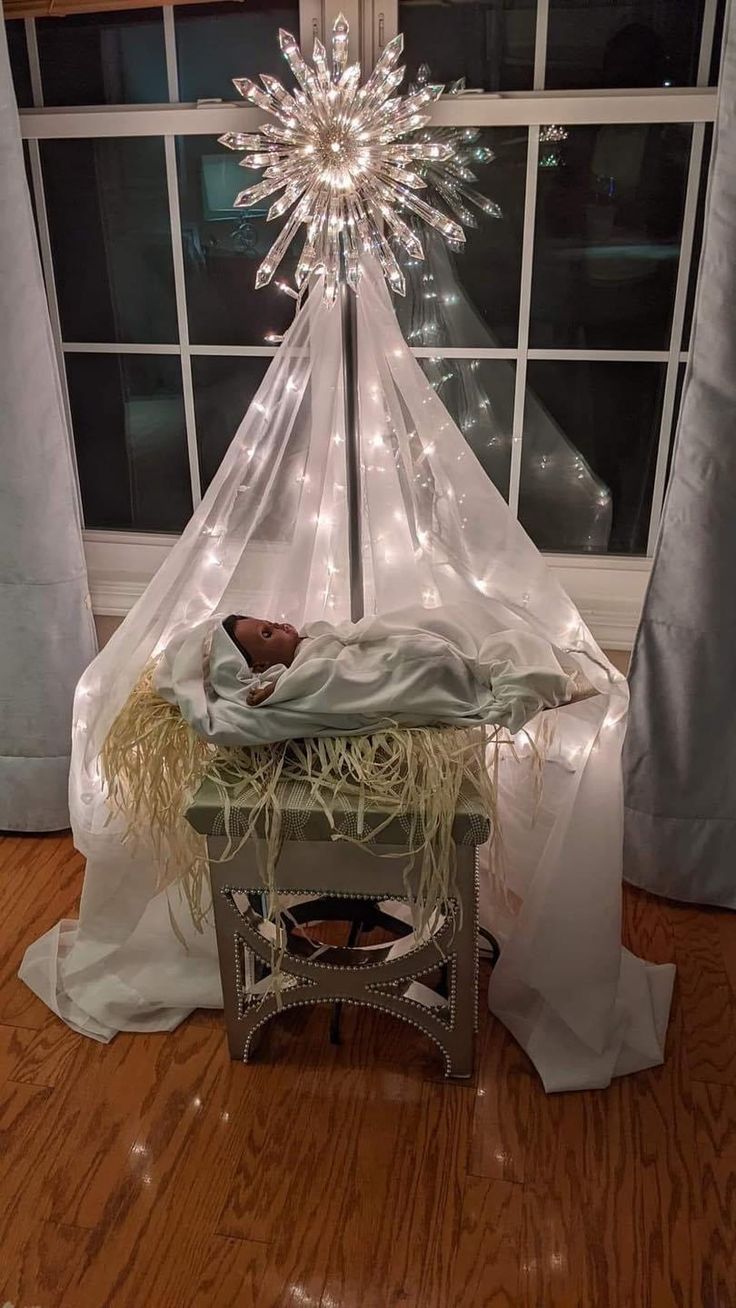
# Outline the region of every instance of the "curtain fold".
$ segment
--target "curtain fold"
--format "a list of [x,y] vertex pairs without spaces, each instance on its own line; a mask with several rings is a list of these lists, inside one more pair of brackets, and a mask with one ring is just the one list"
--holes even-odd
[[0,38],[0,176],[2,180],[2,220],[0,224],[0,687],[0,830],[25,831],[58,830],[70,825],[67,797],[73,693],[77,680],[96,651],[95,634],[89,600],[77,488],[35,236],[4,29]]
[[625,876],[633,883],[658,894],[682,900],[736,907],[736,731],[733,726],[736,661],[736,304],[736,9],[732,9],[725,36],[720,98],[691,355],[661,533],[632,661],[631,680],[632,704],[624,755],[626,792]]

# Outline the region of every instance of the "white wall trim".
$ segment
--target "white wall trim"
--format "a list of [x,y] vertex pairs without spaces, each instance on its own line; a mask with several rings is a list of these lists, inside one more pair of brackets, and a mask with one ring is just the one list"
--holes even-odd
[[[676,88],[635,91],[540,91],[457,95],[438,102],[432,109],[431,122],[438,126],[533,126],[546,124],[677,123],[710,122],[715,120],[718,94],[714,88]],[[263,121],[262,110],[229,102],[193,104],[43,108],[24,110],[19,114],[23,139],[188,135],[219,135],[229,130],[256,131]]]
[[[637,627],[651,566],[651,560],[618,556],[548,555],[547,561],[599,642],[605,649],[626,650],[631,648]],[[86,531],[84,537],[93,610],[96,615],[122,617],[128,613],[176,542],[176,536]]]

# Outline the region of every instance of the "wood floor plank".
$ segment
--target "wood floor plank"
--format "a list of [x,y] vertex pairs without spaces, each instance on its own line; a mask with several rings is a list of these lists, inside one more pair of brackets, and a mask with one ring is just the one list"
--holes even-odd
[[601,1263],[599,1251],[586,1237],[583,1221],[582,1205],[563,1205],[542,1187],[527,1183],[523,1188],[519,1275],[519,1304],[526,1308],[594,1308],[615,1308],[628,1303],[641,1307],[640,1301],[609,1298],[607,1270]]
[[35,1308],[57,1308],[67,1290],[73,1285],[86,1262],[92,1234],[89,1230],[42,1221],[29,1229],[28,1237],[12,1259],[3,1255],[0,1273],[0,1292],[12,1305],[31,1305]]
[[74,850],[70,834],[0,838],[0,881],[3,886],[3,932],[0,944],[0,1023],[40,1029],[54,1020],[49,1011],[17,977],[17,971],[27,946],[62,918],[71,915],[77,903],[82,883],[84,859]]
[[616,1081],[608,1091],[546,1096],[525,1055],[483,1009],[475,1078],[466,1086],[445,1083],[435,1048],[410,1028],[374,1013],[345,1008],[340,1047],[328,1044],[329,1009],[287,1013],[266,1027],[254,1062],[245,1067],[229,1061],[220,1014],[203,1013],[170,1034],[120,1036],[107,1047],[75,1036],[38,1005],[14,976],[25,943],[71,908],[82,868],[67,836],[0,840],[0,873],[10,885],[8,915],[13,937],[0,958],[0,1301],[24,1308],[290,1308],[660,1308],[736,1308],[734,1213],[736,1209],[736,1083],[732,1084],[736,1019],[736,915],[681,908],[628,889],[623,899],[626,942],[639,956],[679,964],[665,1066]]
[[736,1023],[734,1019],[734,996],[724,962],[717,912],[699,909],[671,908],[678,970],[678,982],[683,1003],[689,1067],[693,1080],[736,1085]]
[[[336,1156],[315,1172],[315,1186],[321,1201],[310,1191],[308,1173],[296,1185],[295,1208],[312,1216],[275,1240],[274,1258],[286,1286],[293,1283],[303,1265],[324,1270],[323,1304],[382,1308],[383,1303],[405,1303],[446,1304],[455,1246],[459,1233],[473,1105],[473,1090],[463,1085],[372,1078],[361,1070],[346,1068],[336,1072],[331,1085],[338,1107],[339,1130],[346,1140],[335,1138],[329,1147]],[[339,1193],[335,1190],[335,1176],[342,1176]]]
[[528,1303],[574,1302],[606,1305],[609,1286],[615,1286],[621,1302],[656,1308],[661,1304],[692,1308],[696,1262],[692,1226],[699,1213],[699,1177],[692,1119],[673,1060],[670,1065],[621,1080],[606,1091],[533,1101],[533,1123],[529,1149],[530,1196],[526,1202],[527,1224],[522,1260],[530,1269]]
[[5,1080],[22,1079],[14,1075],[21,1064],[35,1037],[35,1031],[13,1026],[0,1026],[0,1086]]
[[44,1086],[56,1086],[70,1076],[86,1042],[77,1034],[60,1022],[52,1022],[35,1032],[22,1032],[26,1039],[23,1055],[16,1064],[12,1079],[18,1082],[27,1082]]
[[263,1303],[262,1286],[269,1256],[268,1246],[261,1244],[215,1236],[209,1241],[203,1257],[203,1269],[196,1282],[192,1298],[187,1302],[187,1308],[259,1308]]
[[736,1000],[736,912],[726,911],[717,914],[716,918],[724,969],[729,980],[733,996]]
[[53,1092],[47,1088],[5,1082],[0,1088],[0,1278],[0,1295],[13,1303],[29,1247],[38,1236],[43,1220],[43,1199],[53,1158]]
[[676,963],[675,944],[672,917],[665,902],[646,892],[632,887],[625,887],[623,899],[623,943],[636,955],[654,963]]
[[[406,1250],[410,1242],[409,1228],[418,1178],[423,1166],[422,1156],[406,1149],[401,1142],[422,1139],[424,1109],[421,1100],[406,1098],[387,1102],[380,1095],[367,1104],[357,1082],[345,1088],[347,1120],[353,1131],[349,1178],[330,1229],[323,1232],[319,1254],[325,1274],[323,1302],[347,1305],[357,1301],[360,1286],[365,1308],[381,1308],[382,1301],[404,1302],[407,1270],[397,1252]],[[424,1258],[427,1246],[426,1238],[420,1237],[419,1259]],[[409,1286],[417,1269],[410,1269]],[[334,1201],[329,1203],[334,1215]]]
[[165,1035],[121,1036],[108,1047],[100,1047],[94,1075],[75,1085],[73,1108],[70,1104],[64,1119],[65,1138],[50,1179],[50,1218],[87,1228],[120,1220],[133,1205],[140,1215],[161,1202],[171,1182],[171,1176],[187,1147],[187,1139],[226,1057],[216,1031],[191,1026],[173,1044]]
[[520,1249],[523,1212],[523,1187],[509,1182],[468,1177],[464,1192],[461,1224],[457,1249],[453,1262],[450,1294],[447,1303],[449,1308],[517,1308],[520,1302]]
[[530,1061],[510,1034],[496,1019],[487,1022],[480,1042],[469,1171],[476,1176],[518,1182],[525,1180],[528,1131],[529,1097],[534,1091],[534,1082],[538,1079]]
[[694,1087],[697,1149],[701,1171],[702,1197],[702,1216],[696,1233],[699,1240],[701,1270],[698,1302],[705,1308],[733,1308],[736,1303],[736,1170],[736,1089],[718,1084],[697,1083]]

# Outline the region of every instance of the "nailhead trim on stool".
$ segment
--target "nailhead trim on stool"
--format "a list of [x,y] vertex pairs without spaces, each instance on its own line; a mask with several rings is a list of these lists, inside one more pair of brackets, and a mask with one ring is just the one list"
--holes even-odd
[[[399,956],[359,964],[329,962],[285,950],[280,961],[281,974],[292,982],[281,991],[280,1005],[272,994],[254,996],[247,987],[242,963],[245,955],[271,966],[271,943],[257,930],[260,919],[248,902],[241,911],[234,896],[264,892],[252,844],[242,848],[227,862],[221,862],[221,818],[209,802],[204,820],[199,808],[197,828],[207,830],[214,907],[225,1014],[231,1057],[248,1062],[257,1032],[279,1011],[316,1004],[350,1004],[397,1016],[423,1033],[442,1051],[446,1076],[467,1077],[472,1076],[474,1036],[478,1027],[478,849],[467,837],[467,824],[475,815],[463,814],[466,827],[457,846],[457,891],[437,931]],[[383,858],[369,846],[355,847],[346,842],[327,842],[303,837],[287,841],[276,873],[287,883],[277,887],[284,894],[308,897],[408,901],[403,872],[408,850],[400,857]],[[448,998],[441,1010],[403,993],[410,983],[435,971],[440,963],[448,966]],[[475,828],[480,838],[489,831],[479,819]],[[289,872],[281,874],[287,848]],[[375,890],[365,888],[374,878]],[[302,885],[301,864],[305,864]]]

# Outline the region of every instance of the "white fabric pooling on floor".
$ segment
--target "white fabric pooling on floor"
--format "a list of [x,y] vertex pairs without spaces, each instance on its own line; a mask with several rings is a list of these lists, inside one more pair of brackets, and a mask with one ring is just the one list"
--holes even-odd
[[[503,944],[490,984],[489,1007],[523,1044],[549,1090],[605,1086],[613,1076],[661,1062],[674,972],[671,966],[651,966],[621,949],[621,750],[628,698],[625,680],[605,659],[571,602],[482,470],[402,339],[380,272],[368,261],[356,305],[362,476],[362,532],[366,614],[489,600],[489,610],[508,632],[539,637],[557,647],[599,694],[555,710],[556,727],[546,753],[540,799],[532,745],[550,715],[539,715],[517,739],[515,757],[505,750],[499,769],[499,811],[508,883],[518,902],[513,917],[494,901],[490,876],[482,884],[482,919]],[[172,1029],[193,1007],[221,1005],[214,926],[200,936],[187,924],[185,907],[173,904],[190,950],[176,940],[151,858],[122,844],[122,822],[108,811],[98,759],[105,734],[146,664],[173,639],[219,612],[241,612],[294,623],[345,622],[350,615],[341,314],[314,295],[296,317],[200,506],[146,592],[84,675],[77,689],[70,796],[75,842],[88,859],[79,922],[64,921],[28,949],[20,975],[67,1023],[103,1041],[119,1030]]]

